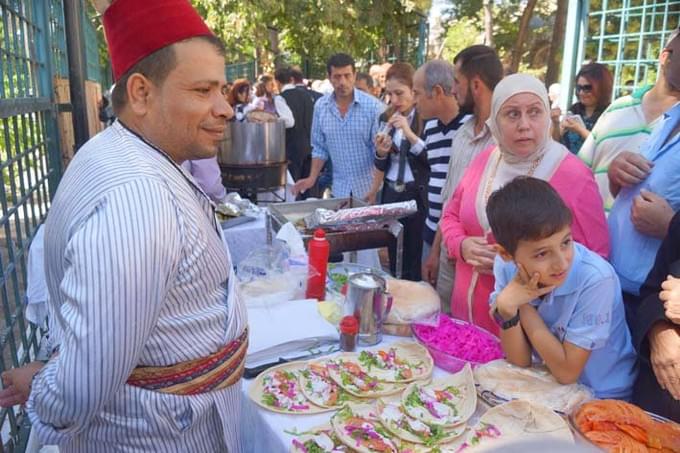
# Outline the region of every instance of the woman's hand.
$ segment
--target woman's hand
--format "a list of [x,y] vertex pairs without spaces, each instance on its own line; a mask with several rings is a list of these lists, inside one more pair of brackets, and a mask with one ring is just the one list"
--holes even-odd
[[408,118],[398,113],[389,118],[388,122],[392,127],[396,129],[401,129],[404,133],[406,130],[410,130],[410,126],[408,123]]
[[401,114],[397,113],[390,118],[388,122],[393,128],[397,129],[401,129],[404,136],[411,144],[415,144],[418,140],[418,136],[412,131],[409,123],[407,117]]
[[664,302],[665,312],[667,318],[675,324],[680,324],[680,279],[669,275],[665,281],[661,285],[662,290],[659,294],[660,300]]
[[570,130],[578,134],[583,138],[587,138],[590,133],[586,127],[579,121],[573,117],[567,116],[562,122],[562,127],[565,129]]
[[556,107],[551,109],[550,114],[552,122],[557,125],[560,121],[560,117],[562,114],[560,107]]
[[496,253],[496,249],[488,243],[485,237],[470,236],[463,240],[461,244],[461,254],[465,262],[474,267],[477,272],[484,274],[492,274],[493,270],[493,264]]
[[375,138],[375,142],[376,150],[378,156],[383,158],[388,156],[391,151],[392,147],[392,141],[391,137],[387,134],[382,133],[378,133]]

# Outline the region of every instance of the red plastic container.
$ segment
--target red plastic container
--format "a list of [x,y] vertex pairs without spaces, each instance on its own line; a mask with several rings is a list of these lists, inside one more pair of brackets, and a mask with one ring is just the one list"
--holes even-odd
[[330,250],[330,245],[325,236],[325,232],[321,229],[316,229],[313,239],[309,241],[308,248],[309,265],[308,272],[308,277],[306,293],[306,298],[314,298],[320,301],[325,299],[327,269]]
[[356,348],[356,335],[358,334],[359,326],[357,318],[351,315],[343,317],[339,325],[340,333],[340,345],[342,350],[346,352],[353,352]]

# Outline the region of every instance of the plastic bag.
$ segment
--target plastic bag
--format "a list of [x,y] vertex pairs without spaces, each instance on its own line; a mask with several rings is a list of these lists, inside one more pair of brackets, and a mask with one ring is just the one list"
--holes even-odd
[[239,280],[242,295],[247,306],[252,307],[265,307],[270,305],[297,299],[303,299],[306,287],[307,277],[307,266],[306,257],[291,257],[289,248],[284,241],[274,240],[272,244],[261,247],[252,252],[237,265],[237,276]]

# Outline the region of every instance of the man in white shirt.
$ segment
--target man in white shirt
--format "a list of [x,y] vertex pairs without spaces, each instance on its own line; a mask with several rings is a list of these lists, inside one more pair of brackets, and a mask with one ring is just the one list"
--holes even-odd
[[224,95],[226,87],[224,49],[186,0],[116,0],[104,13],[103,19],[117,84],[112,97],[118,121],[84,145],[70,164],[57,190],[45,228],[45,259],[50,311],[59,346],[47,362],[3,374],[2,405],[28,391],[27,413],[41,442],[58,445],[62,452],[155,451],[242,451],[239,422],[241,390],[238,384],[243,370],[247,340],[245,308],[239,296],[211,201],[179,165],[186,160],[214,158],[232,112]]

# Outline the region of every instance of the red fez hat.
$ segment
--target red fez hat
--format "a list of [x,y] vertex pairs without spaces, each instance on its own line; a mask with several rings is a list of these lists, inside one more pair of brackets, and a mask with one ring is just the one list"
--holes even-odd
[[214,35],[188,0],[115,0],[104,13],[103,22],[114,75],[116,81],[137,63],[154,52],[174,43],[193,37]]

